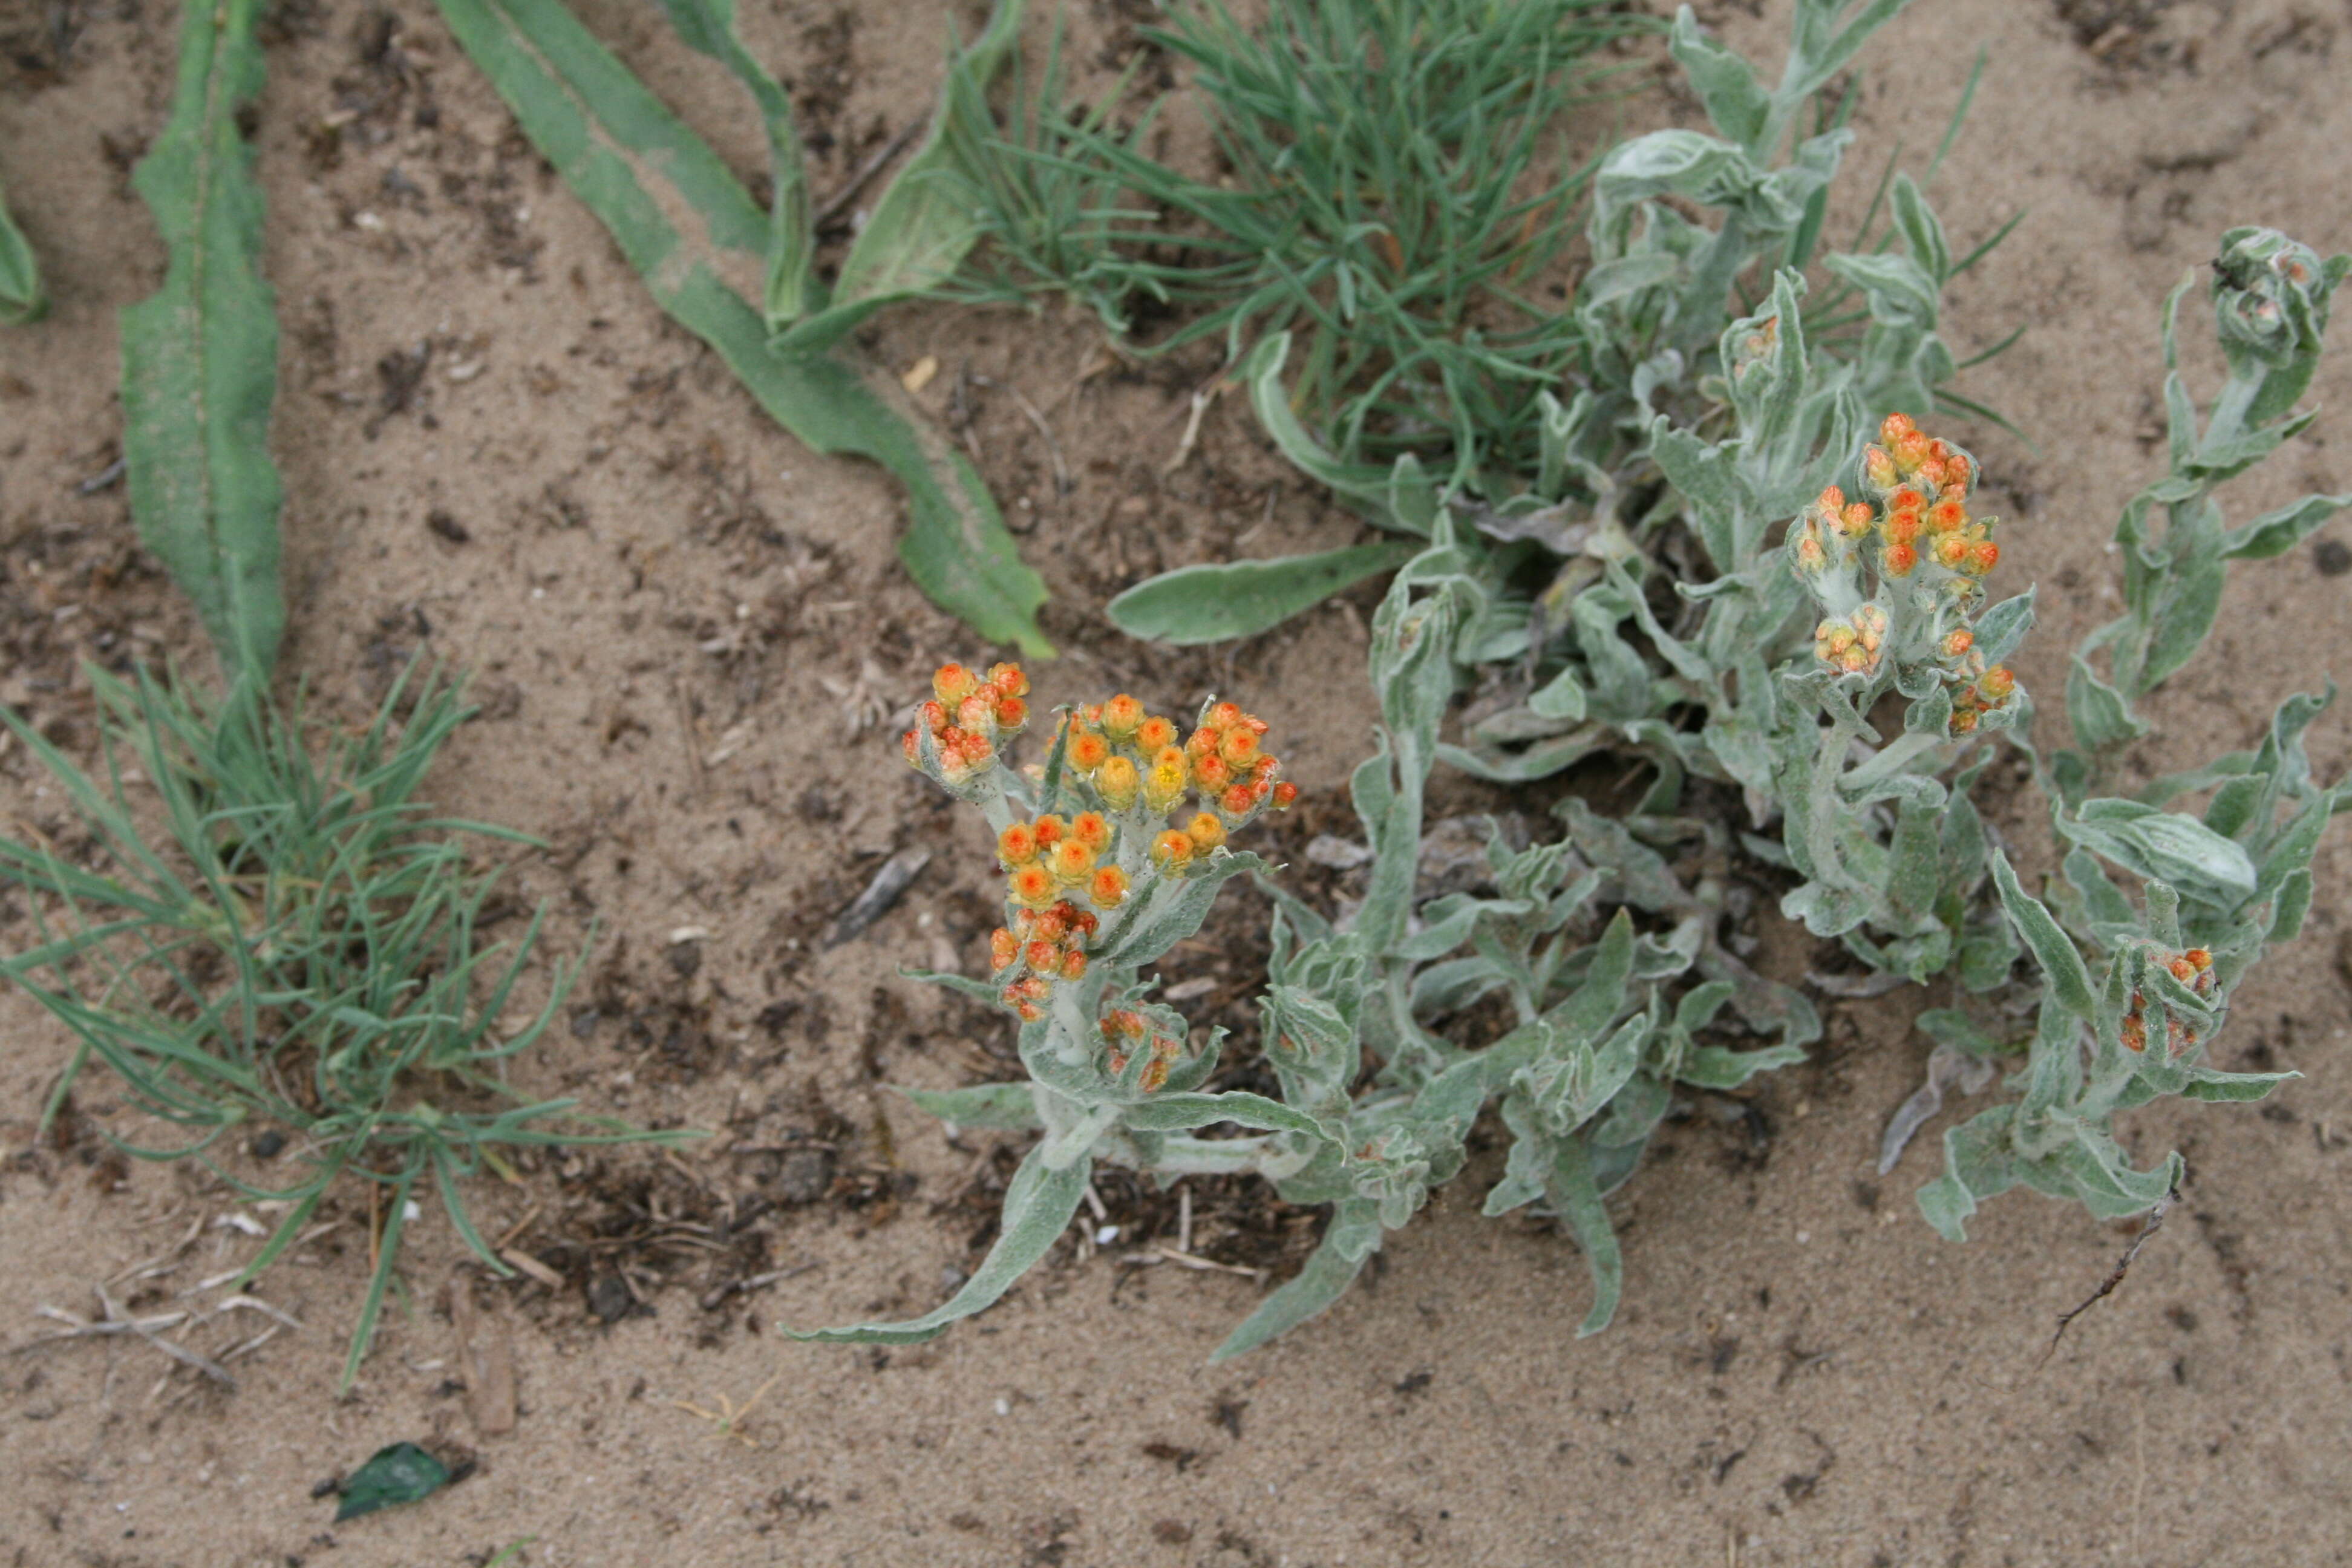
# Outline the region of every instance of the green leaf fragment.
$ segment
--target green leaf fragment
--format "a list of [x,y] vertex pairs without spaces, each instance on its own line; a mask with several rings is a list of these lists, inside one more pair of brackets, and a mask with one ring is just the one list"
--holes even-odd
[[380,1449],[344,1482],[335,1517],[337,1524],[389,1507],[417,1502],[448,1483],[451,1472],[440,1459],[415,1443],[402,1442]]
[[42,280],[37,255],[10,214],[5,202],[5,186],[0,186],[0,326],[26,325],[46,314],[48,302]]
[[184,7],[177,81],[172,118],[132,178],[161,228],[168,259],[163,285],[155,294],[121,312],[124,456],[131,510],[142,540],[194,603],[226,672],[267,679],[282,637],[284,613],[279,580],[280,479],[266,448],[278,344],[273,293],[261,272],[263,198],[236,118],[263,85],[265,65],[256,32],[261,0],[226,0],[221,5]]

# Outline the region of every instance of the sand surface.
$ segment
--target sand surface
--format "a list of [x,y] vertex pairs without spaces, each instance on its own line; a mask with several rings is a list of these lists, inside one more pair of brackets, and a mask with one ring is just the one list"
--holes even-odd
[[[2050,1352],[2053,1320],[2105,1276],[2132,1233],[2026,1194],[1992,1205],[1965,1247],[1939,1242],[1911,1207],[1933,1141],[1878,1179],[1877,1130],[1922,1070],[1916,994],[1833,1004],[1815,1061],[1676,1124],[1616,1201],[1629,1282],[1615,1328],[1578,1341],[1590,1288],[1574,1248],[1539,1220],[1476,1217],[1498,1146],[1391,1244],[1365,1289],[1266,1352],[1212,1369],[1206,1352],[1311,1241],[1316,1222],[1236,1187],[1198,1193],[1192,1245],[1227,1272],[1137,1261],[1177,1239],[1178,1204],[1114,1175],[1097,1184],[1115,1240],[1070,1239],[998,1309],[919,1350],[797,1347],[774,1329],[928,1309],[976,1258],[1013,1151],[943,1132],[880,1088],[1010,1076],[1003,1025],[896,977],[899,963],[977,966],[992,919],[983,829],[905,770],[875,719],[911,698],[934,662],[984,653],[908,584],[890,553],[901,504],[882,475],[801,449],[657,310],[600,229],[537,160],[426,4],[293,0],[277,13],[257,134],[284,334],[273,447],[284,469],[292,668],[331,715],[356,717],[417,649],[471,669],[486,707],[431,780],[439,805],[550,840],[513,858],[520,890],[551,903],[554,952],[592,940],[587,977],[523,1081],[646,1121],[715,1131],[677,1154],[577,1152],[478,1186],[478,1221],[559,1284],[479,1276],[432,1204],[411,1231],[400,1289],[355,1393],[331,1392],[368,1268],[366,1197],[351,1190],[260,1291],[303,1323],[242,1356],[230,1393],[121,1340],[0,1353],[0,1564],[478,1564],[523,1538],[529,1564],[1537,1565],[2322,1564],[2352,1557],[2352,1016],[2343,836],[2323,848],[2308,933],[2242,987],[2221,1059],[2305,1072],[2270,1105],[2139,1114],[2130,1147],[2187,1152],[2185,1200],[2116,1292]],[[1978,46],[1992,49],[1977,107],[1931,194],[1963,247],[2024,208],[2018,234],[1953,290],[1947,331],[1964,353],[2029,330],[1966,384],[2032,437],[1969,429],[2011,531],[2003,576],[2043,587],[2028,684],[2056,692],[2073,638],[2114,611],[2106,540],[2116,508],[2161,459],[2156,305],[2233,221],[2279,225],[2325,251],[2352,247],[2352,11],[2304,0],[1949,0],[1922,5],[1871,48],[1849,216],[1897,137],[1916,162],[1939,137]],[[1108,364],[1087,321],[922,309],[887,315],[864,341],[887,369],[941,362],[919,400],[968,444],[1055,592],[1045,702],[1129,689],[1180,710],[1213,687],[1261,713],[1319,810],[1367,744],[1362,595],[1238,648],[1165,656],[1120,639],[1099,616],[1108,594],[1163,565],[1349,542],[1360,530],[1272,457],[1238,398],[1216,403],[1188,460],[1167,468],[1212,359]],[[0,692],[79,756],[93,744],[83,660],[199,654],[194,623],[134,544],[121,486],[78,493],[119,455],[115,311],[152,289],[162,251],[126,174],[168,104],[173,7],[0,2],[0,178],[52,278],[55,314],[0,343]],[[207,1301],[254,1247],[234,1192],[198,1169],[124,1163],[104,1139],[144,1130],[96,1072],[52,1141],[31,1133],[70,1039],[18,994],[0,1000],[0,1346],[27,1346],[107,1288],[139,1311]],[[2244,744],[2281,694],[2352,672],[2343,523],[2234,583],[2211,653],[2157,705],[2169,759]],[[800,97],[824,193],[929,102],[951,5],[758,0],[745,25]],[[601,0],[582,14],[748,176],[763,152],[732,81],[674,43],[654,8]],[[320,1486],[404,1438],[473,1458],[470,1478],[422,1505],[336,1526]],[[2243,489],[2242,518],[2305,488],[2352,489],[2352,351],[2313,388],[2336,411]],[[1213,983],[1202,1014],[1247,1023],[1252,910],[1171,967]],[[935,852],[900,905],[860,941],[823,950],[830,921],[889,852]],[[1129,47],[1143,5],[1096,0],[1075,18],[1090,70]],[[55,821],[21,747],[0,758],[0,817]],[[1786,6],[1707,19],[1768,52]],[[2313,735],[2324,773],[2352,762],[2346,723],[2330,714]],[[192,1337],[216,1352],[267,1326],[243,1312]],[[456,1342],[450,1290],[469,1293],[474,1365]],[[1643,123],[1693,112],[1659,92],[1625,110]]]

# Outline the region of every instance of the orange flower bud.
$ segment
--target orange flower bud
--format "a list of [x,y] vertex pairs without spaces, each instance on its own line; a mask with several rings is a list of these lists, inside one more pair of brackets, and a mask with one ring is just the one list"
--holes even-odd
[[987,674],[986,683],[994,689],[1002,699],[1019,699],[1026,697],[1031,689],[1030,683],[1024,672],[1016,665],[1001,662],[991,667]]
[[1236,784],[1226,790],[1220,799],[1220,805],[1229,816],[1239,817],[1248,815],[1263,797],[1260,792],[1265,786]]
[[1067,831],[1067,826],[1058,815],[1047,814],[1038,817],[1034,825],[1034,831],[1037,846],[1042,852],[1050,850],[1064,838]]
[[1062,978],[1068,981],[1076,981],[1083,977],[1088,965],[1087,956],[1081,952],[1070,951],[1064,955],[1060,971]]
[[2144,1053],[2147,1047],[2147,1035],[2144,1016],[2136,1009],[2122,1021],[2120,1029],[2121,1044],[2127,1049],[2137,1053]]
[[1966,629],[1958,629],[1947,636],[1939,646],[1944,658],[1958,658],[1963,656],[1973,647],[1974,639],[1972,632]]
[[1249,717],[1234,703],[1229,701],[1214,704],[1204,721],[1207,726],[1222,730],[1248,721]]
[[1190,772],[1181,751],[1170,746],[1159,753],[1144,784],[1144,799],[1147,809],[1156,814],[1171,809],[1188,786]]
[[1009,732],[1017,731],[1025,727],[1028,718],[1028,707],[1024,700],[1017,697],[1000,697],[995,705],[994,713],[995,721],[1000,730]]
[[1103,704],[1101,722],[1104,728],[1112,737],[1123,740],[1134,734],[1145,718],[1145,710],[1139,700],[1129,694],[1121,693]]
[[1122,1009],[1107,1013],[1100,1021],[1099,1029],[1106,1038],[1115,1038],[1122,1035],[1139,1041],[1147,1032],[1147,1023],[1139,1013]]
[[1054,943],[1040,940],[1028,942],[1023,955],[1030,968],[1040,973],[1051,973],[1058,964],[1061,951]]
[[1066,901],[1055,903],[1027,919],[1029,933],[1039,940],[1058,945],[1068,934],[1072,928],[1071,917],[1076,908]]
[[1916,542],[1921,530],[1921,519],[1918,511],[1906,510],[1891,512],[1884,521],[1884,532],[1888,543],[1897,545],[1910,545]]
[[1964,734],[1973,731],[1979,725],[1979,716],[1974,710],[1955,710],[1949,722],[1949,728],[1954,734]]
[[1219,751],[1225,732],[1216,726],[1203,725],[1194,731],[1185,741],[1182,748],[1187,755],[1195,759],[1214,754]]
[[953,707],[973,693],[980,685],[979,679],[971,671],[959,664],[950,663],[938,668],[933,679],[933,690],[938,700],[943,705]]
[[2212,968],[2212,959],[2210,951],[2200,947],[2189,949],[2181,955],[2200,974]]
[[1153,716],[1144,720],[1135,731],[1136,745],[1146,754],[1154,754],[1174,744],[1176,740],[1175,726],[1164,717]]
[[935,735],[940,734],[948,728],[948,709],[939,700],[928,700],[919,709],[919,721],[923,728]]
[[1275,810],[1284,810],[1294,805],[1298,796],[1297,786],[1288,782],[1281,782],[1274,784],[1271,796],[1271,803]]
[[1974,543],[1969,550],[1969,569],[1978,575],[1988,574],[1998,563],[2000,552],[1998,543],[1988,539]]
[[1882,569],[1885,575],[1895,578],[1906,577],[1917,567],[1918,556],[1916,549],[1909,543],[1895,543],[1888,546],[1883,553]]
[[1108,847],[1112,835],[1110,825],[1098,812],[1086,811],[1074,817],[1070,825],[1070,836],[1075,841],[1098,855]]
[[1069,910],[1072,928],[1083,938],[1091,938],[1099,928],[1099,921],[1093,912],[1066,904],[1062,908]]
[[1968,520],[1965,507],[1958,500],[1939,500],[1927,510],[1927,522],[1929,529],[1938,533],[1947,533],[1956,531],[1965,527]]
[[2004,667],[1996,666],[1986,671],[1977,683],[1977,689],[1988,703],[1997,705],[2007,700],[2017,688],[2013,674]]
[[1139,1088],[1145,1092],[1155,1092],[1166,1085],[1169,1070],[1169,1063],[1166,1058],[1156,1056],[1146,1066],[1139,1079]]
[[1261,742],[1259,735],[1244,727],[1235,727],[1226,732],[1218,752],[1227,763],[1238,770],[1252,767],[1260,756]]
[[909,729],[902,737],[902,749],[905,759],[910,765],[920,766],[921,761],[919,731]]
[[1129,889],[1129,880],[1126,873],[1116,866],[1103,866],[1095,871],[1088,886],[1088,893],[1094,903],[1101,909],[1114,909],[1123,902]]
[[1013,870],[1008,880],[1008,898],[1014,903],[1030,908],[1041,908],[1051,901],[1056,890],[1053,874],[1044,866],[1034,862]]
[[1115,810],[1124,810],[1132,805],[1139,791],[1141,779],[1135,763],[1126,756],[1113,755],[1106,760],[1094,777],[1095,787],[1108,805]]
[[2174,977],[2185,985],[2193,984],[2199,973],[2197,967],[2183,954],[2173,958],[2167,963],[2167,969]]
[[1890,448],[1916,430],[1916,426],[1907,415],[1896,411],[1887,416],[1882,423],[1880,429],[1880,441]]
[[1066,763],[1082,774],[1092,775],[1110,756],[1109,742],[1101,734],[1091,731],[1082,731],[1073,735],[1066,752]]
[[1096,867],[1097,852],[1074,838],[1066,838],[1055,846],[1049,858],[1053,879],[1062,886],[1073,886],[1087,882]]
[[1000,833],[998,846],[999,858],[1009,867],[1025,865],[1036,858],[1039,847],[1034,829],[1027,824],[1016,823],[1009,826]]
[[1223,844],[1227,834],[1224,826],[1216,816],[1205,812],[1194,815],[1187,824],[1184,831],[1197,853],[1203,856]]
[[1958,570],[1966,564],[1969,557],[1969,547],[1966,540],[1958,534],[1948,533],[1934,537],[1931,546],[1931,553],[1936,563],[1948,569]]
[[1843,510],[1846,503],[1842,489],[1834,484],[1823,489],[1816,499],[1815,507],[1825,516],[1835,516]]
[[1233,772],[1219,752],[1212,752],[1194,759],[1192,769],[1192,779],[1204,793],[1217,793],[1233,782]]
[[1800,569],[1808,573],[1817,574],[1825,570],[1828,564],[1827,556],[1818,537],[1808,528],[1796,540],[1796,561]]
[[1927,506],[1927,500],[1917,489],[1903,485],[1887,497],[1886,506],[1890,511],[1917,510]]
[[1000,972],[1011,965],[1020,954],[1020,943],[1011,931],[1003,928],[998,928],[991,934],[991,972]]
[[1871,489],[1882,494],[1887,493],[1899,480],[1893,458],[1883,447],[1872,446],[1865,449],[1864,459],[1864,479]]
[[956,706],[956,721],[959,726],[972,732],[985,734],[992,731],[995,723],[996,700],[992,692],[974,690]]
[[1150,857],[1156,865],[1171,868],[1181,867],[1192,857],[1193,842],[1185,833],[1169,829],[1154,837]]

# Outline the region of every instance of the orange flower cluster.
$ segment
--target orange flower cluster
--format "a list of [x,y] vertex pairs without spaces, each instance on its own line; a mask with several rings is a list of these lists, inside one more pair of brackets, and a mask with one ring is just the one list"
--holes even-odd
[[[2165,967],[2178,980],[2202,997],[2211,997],[2218,984],[2209,950],[2194,948],[2165,958]],[[2143,994],[2134,992],[2129,1011],[2121,1025],[2121,1040],[2127,1049],[2143,1054],[2149,1043]],[[2198,1032],[2176,1017],[2167,1017],[2168,1052],[2176,1058],[2199,1043]]]
[[1149,1051],[1149,1059],[1139,1074],[1139,1086],[1144,1092],[1155,1092],[1166,1084],[1170,1067],[1182,1048],[1180,1040],[1152,1029],[1143,1015],[1125,1009],[1109,1012],[1100,1021],[1100,1030],[1108,1045],[1108,1068],[1113,1075],[1124,1073],[1136,1050]]
[[1029,681],[1018,666],[999,662],[982,677],[956,663],[940,666],[933,679],[934,698],[920,707],[918,729],[909,729],[903,737],[903,752],[910,765],[923,766],[923,735],[928,732],[934,744],[943,782],[960,784],[988,765],[1001,742],[1017,733],[1026,725]]
[[[1953,710],[1948,728],[1955,735],[1974,731],[1984,715],[2005,705],[2017,689],[2013,674],[2005,667],[1996,667],[1982,670],[1971,679],[1963,679],[1955,683],[1952,689]],[[1981,665],[1981,658],[1976,658],[1973,662]]]
[[1892,582],[1908,579],[1927,561],[1965,580],[1980,579],[1999,563],[2000,547],[1990,537],[1994,519],[1970,519],[1965,501],[1976,472],[1972,458],[1942,440],[1927,437],[1906,415],[1889,415],[1880,428],[1881,444],[1867,446],[1862,458],[1865,487],[1880,504],[1848,500],[1840,486],[1830,486],[1805,510],[1791,531],[1791,546],[1800,571],[1816,575],[1850,558],[1853,549],[1874,533],[1878,538],[1877,565],[1880,576]]
[[993,931],[991,940],[991,973],[1000,975],[1019,966],[1027,972],[1007,985],[1000,999],[1025,1022],[1040,1018],[1055,981],[1082,979],[1089,963],[1083,945],[1099,928],[1097,914],[1066,900],[1037,910],[1022,910],[1015,915],[1013,927]]
[[1090,784],[1110,809],[1125,812],[1139,801],[1155,816],[1174,809],[1190,789],[1227,826],[1239,826],[1268,805],[1281,810],[1297,799],[1297,786],[1279,781],[1279,761],[1262,748],[1268,724],[1229,702],[1214,705],[1193,733],[1180,745],[1176,726],[1165,717],[1148,714],[1136,698],[1123,693],[1103,703],[1084,708],[1075,714],[1065,764]]
[[1031,822],[1014,822],[999,835],[998,854],[1009,874],[1007,898],[1029,910],[1045,908],[1069,889],[1082,889],[1098,909],[1115,909],[1126,897],[1129,880],[1119,868],[1101,862],[1112,847],[1116,833],[1111,824],[1099,812],[1085,811],[1066,822],[1057,815],[1046,814]]
[[1877,668],[1890,621],[1885,609],[1874,603],[1864,603],[1846,617],[1826,617],[1816,626],[1815,655],[1825,664],[1846,673],[1865,673]]

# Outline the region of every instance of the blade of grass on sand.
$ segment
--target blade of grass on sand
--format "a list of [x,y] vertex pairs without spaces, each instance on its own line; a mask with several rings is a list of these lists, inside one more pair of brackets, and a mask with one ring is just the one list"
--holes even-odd
[[817,452],[865,455],[892,472],[908,489],[910,520],[898,552],[910,575],[931,598],[984,636],[1041,657],[1053,653],[1034,616],[1045,595],[1043,583],[1024,563],[977,472],[927,424],[917,419],[894,379],[869,366],[856,371],[834,359],[772,352],[762,317],[721,273],[730,253],[762,258],[768,222],[716,156],[555,0],[436,0],[453,33],[572,192],[598,216],[667,312],[713,347],[768,414]]
[[0,188],[0,326],[26,324],[45,314],[47,304],[36,254],[10,216],[5,203],[5,188]]
[[285,618],[279,579],[279,480],[266,447],[278,342],[273,294],[260,271],[264,202],[236,117],[263,85],[264,60],[255,30],[262,0],[184,7],[178,79],[171,118],[132,179],[163,231],[169,261],[159,292],[121,312],[124,453],[131,510],[142,539],[194,605],[229,674],[266,677],[275,658]]
[[886,303],[919,295],[949,283],[986,229],[971,177],[950,130],[960,114],[984,113],[986,89],[1017,47],[1024,0],[1000,0],[988,26],[970,50],[951,50],[947,78],[924,141],[880,197],[843,262],[830,306],[781,338],[778,347],[795,352],[820,352]]
[[677,31],[687,45],[728,66],[751,93],[761,115],[769,141],[773,193],[769,216],[763,315],[770,332],[781,333],[819,304],[822,297],[810,279],[814,238],[803,154],[794,126],[789,97],[778,81],[744,46],[737,29],[734,0],[659,0]]

